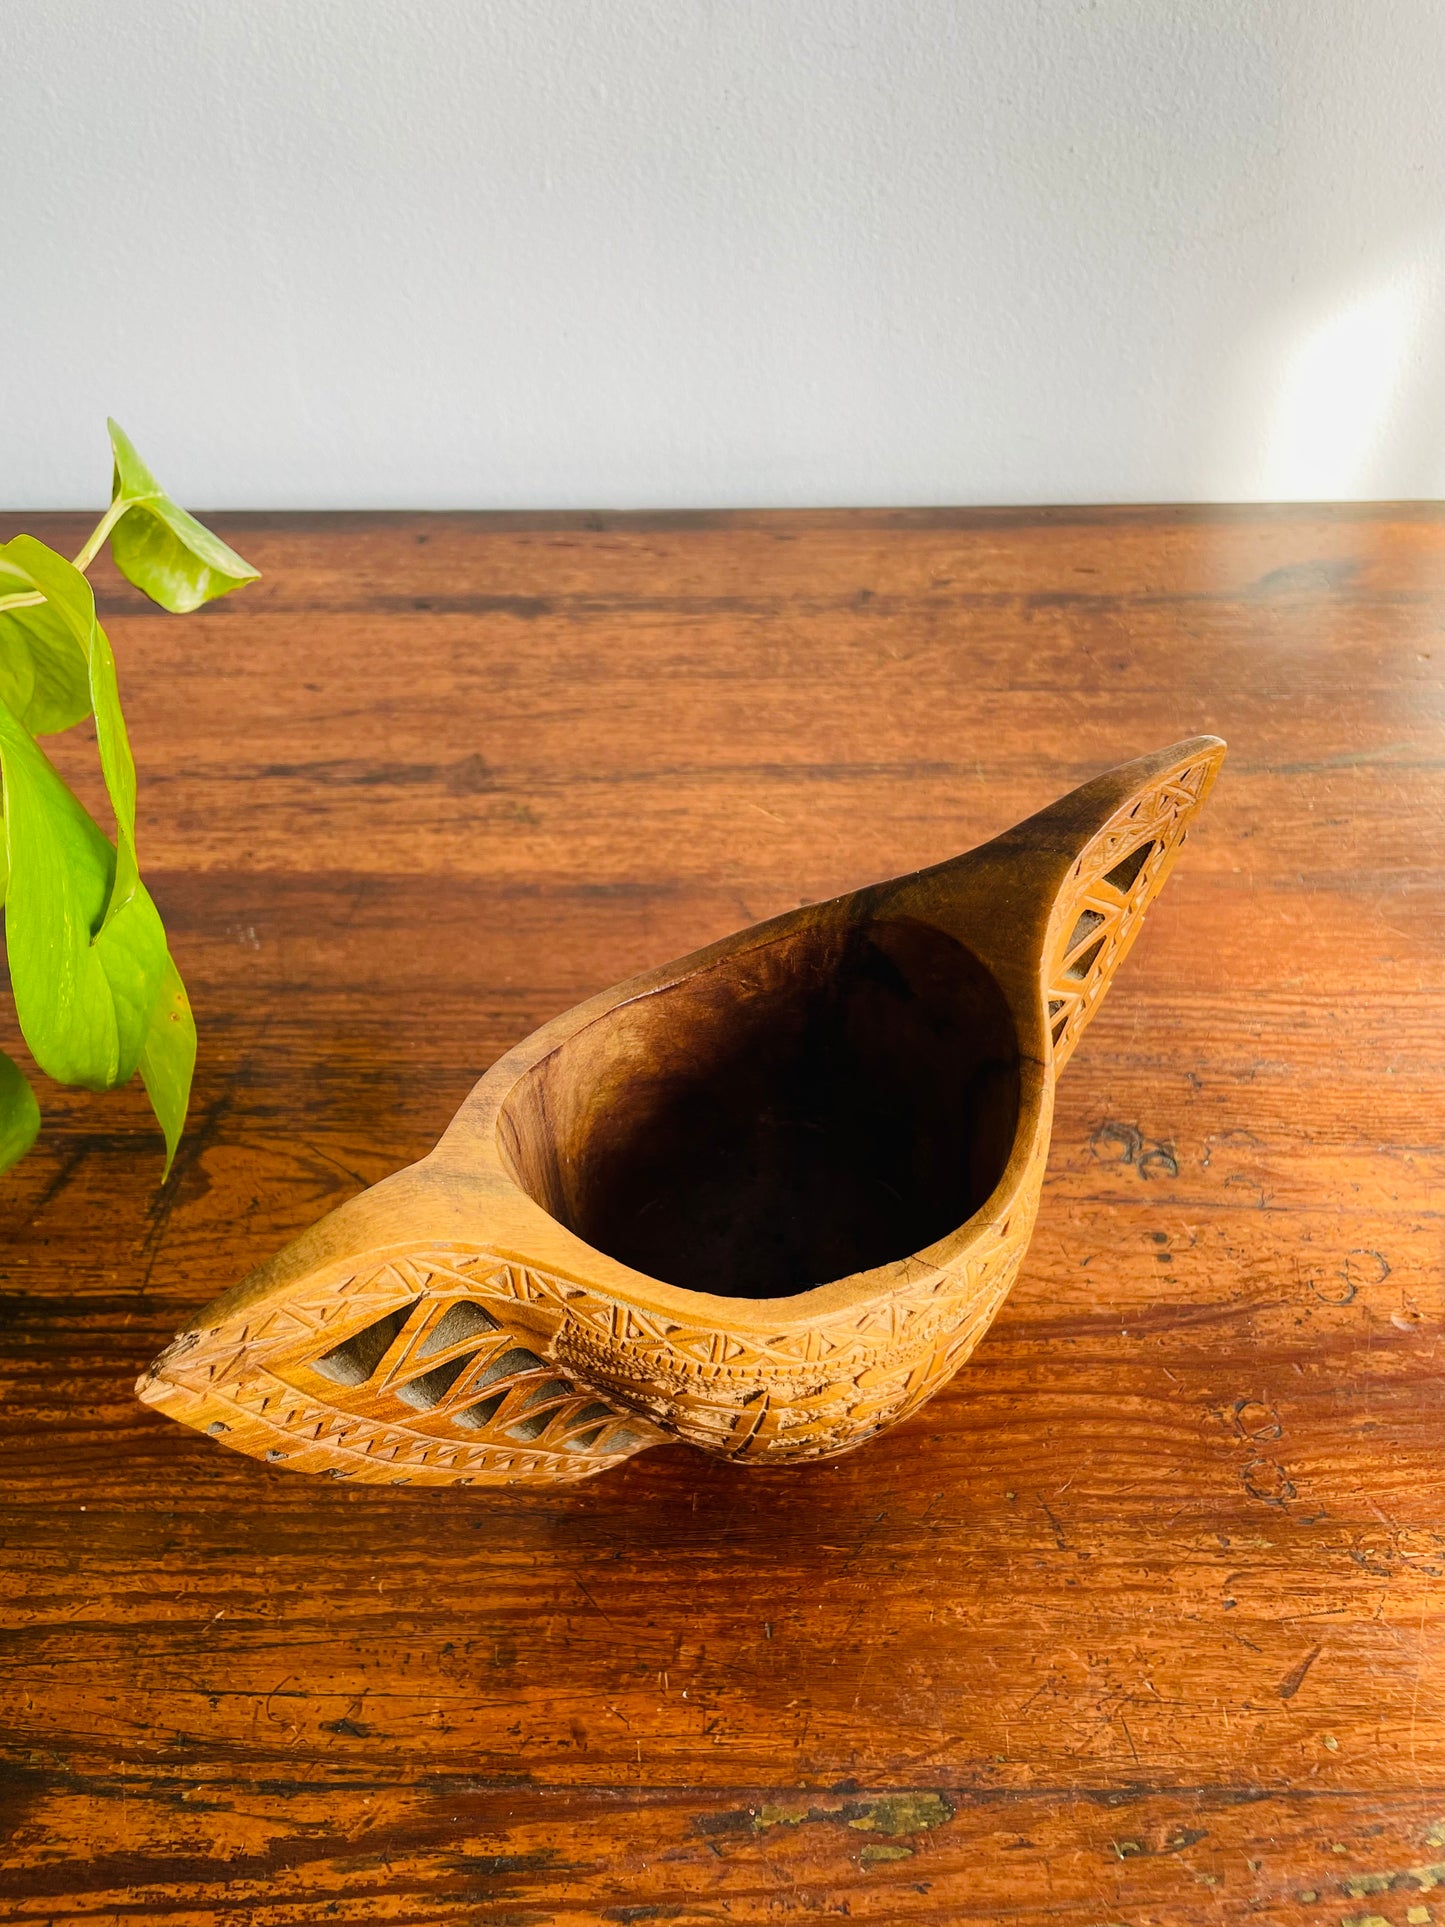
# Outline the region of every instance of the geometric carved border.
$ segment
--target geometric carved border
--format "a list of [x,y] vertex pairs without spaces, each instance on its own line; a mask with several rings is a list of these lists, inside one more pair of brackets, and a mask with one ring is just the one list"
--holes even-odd
[[382,1483],[552,1483],[589,1476],[672,1437],[742,1462],[810,1459],[850,1449],[920,1404],[963,1364],[1007,1294],[1032,1229],[1032,1209],[1022,1208],[985,1234],[956,1268],[922,1265],[887,1301],[753,1339],[716,1326],[649,1315],[576,1282],[476,1248],[418,1249],[365,1273],[337,1279],[324,1273],[288,1291],[285,1302],[213,1331],[184,1333],[156,1362],[140,1396],[251,1454],[293,1468]]
[[1053,1044],[1055,1073],[1061,1072],[1091,1015],[1137,935],[1144,911],[1163,885],[1187,835],[1188,820],[1196,810],[1214,759],[1207,756],[1125,805],[1094,838],[1077,859],[1057,900],[1046,948],[1045,981],[1046,1013]]

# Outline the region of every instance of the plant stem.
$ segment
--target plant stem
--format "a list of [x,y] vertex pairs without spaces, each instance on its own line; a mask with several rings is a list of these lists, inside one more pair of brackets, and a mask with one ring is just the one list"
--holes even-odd
[[114,525],[132,504],[123,497],[118,497],[112,503],[83,547],[74,558],[74,566],[84,574],[99,552]]
[[44,603],[47,598],[40,591],[30,591],[0,597],[0,613],[12,609],[34,606]]

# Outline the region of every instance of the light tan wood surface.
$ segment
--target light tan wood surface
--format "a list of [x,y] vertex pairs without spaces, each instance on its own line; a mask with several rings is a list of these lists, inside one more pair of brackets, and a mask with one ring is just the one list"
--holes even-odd
[[[180,624],[101,586],[142,772],[140,851],[196,1002],[202,1049],[192,1126],[167,1189],[143,1095],[42,1092],[47,1132],[5,1189],[0,1896],[16,1922],[520,1922],[852,1920],[1189,1927],[1445,1919],[1445,1700],[1441,1219],[1445,901],[1440,884],[1445,526],[1437,510],[1378,509],[699,517],[217,517],[264,582]],[[1199,729],[1227,738],[1231,757],[1181,863],[1060,1084],[1037,1227],[1011,1295],[963,1374],[913,1417],[841,1460],[747,1471],[670,1444],[574,1488],[401,1490],[296,1477],[215,1446],[135,1402],[134,1378],[195,1309],[335,1206],[427,1152],[486,1067],[559,1010],[751,922],[968,849],[1115,761]]]

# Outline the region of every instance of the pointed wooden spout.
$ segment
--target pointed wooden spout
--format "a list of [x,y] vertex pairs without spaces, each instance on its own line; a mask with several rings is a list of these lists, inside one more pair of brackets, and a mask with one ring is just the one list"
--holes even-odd
[[292,1468],[389,1483],[557,1482],[585,1476],[674,1438],[744,1462],[816,1457],[848,1449],[915,1409],[966,1360],[1007,1294],[1031,1234],[1049,1142],[1054,1081],[1107,990],[1217,773],[1225,745],[1201,736],[1112,770],[969,855],[765,922],[590,1000],[523,1040],[480,1081],[430,1157],[347,1203],[197,1317],[138,1384],[140,1397],[233,1447]]

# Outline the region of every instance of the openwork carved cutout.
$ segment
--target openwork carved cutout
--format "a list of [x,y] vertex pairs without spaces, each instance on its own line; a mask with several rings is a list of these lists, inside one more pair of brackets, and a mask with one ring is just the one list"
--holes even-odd
[[1155,843],[1151,841],[1142,844],[1109,871],[1104,880],[1123,897],[1127,898],[1145,864],[1155,852]]
[[[349,1204],[265,1275],[211,1308],[161,1356],[138,1388],[142,1397],[223,1443],[282,1466],[375,1483],[552,1483],[590,1476],[651,1445],[677,1439],[742,1463],[811,1459],[852,1448],[917,1409],[969,1357],[1013,1283],[1033,1228],[1048,1145],[1053,1081],[1115,974],[1217,771],[1223,745],[1204,738],[1102,777],[994,844],[949,865],[779,919],[554,1021],[484,1078],[432,1159]],[[902,1079],[885,1076],[888,1049],[915,1051],[920,998],[931,1023],[966,1023],[995,1010],[1007,984],[1009,1004],[980,1052],[960,1032],[948,1048],[977,1081],[957,1144],[978,1166],[958,1195],[962,1217],[843,1276],[750,1297],[663,1281],[604,1248],[611,1218],[574,1189],[618,1170],[557,1130],[583,1106],[617,1106],[650,1064],[696,1066],[699,1033],[676,1023],[733,1025],[740,1011],[763,1041],[840,1019],[879,1103],[928,1106],[949,1097],[921,1056]],[[782,1020],[749,1007],[794,960],[813,973],[825,999],[784,1004]],[[939,1140],[913,1116],[910,1154],[926,1158]],[[885,1141],[866,1135],[840,1147],[846,1163]],[[909,1179],[924,1206],[934,1194],[926,1166]],[[996,907],[1003,879],[1014,923],[1001,929]],[[829,1225],[820,1219],[809,1251],[826,1254]],[[682,1116],[668,1087],[658,1117]],[[928,1220],[900,1214],[897,1236]]]
[[1074,865],[1051,922],[1055,932],[1068,931],[1061,944],[1055,935],[1045,994],[1056,1073],[1063,1068],[1085,1024],[1105,992],[1138,933],[1144,912],[1161,887],[1218,767],[1218,755],[1206,755],[1131,800],[1091,840]]
[[611,1466],[661,1436],[652,1427],[564,1376],[496,1315],[480,1295],[470,1296],[473,1265],[398,1259],[366,1275],[337,1280],[321,1292],[296,1294],[284,1308],[243,1323],[224,1365],[183,1336],[170,1351],[176,1380],[227,1411],[206,1428],[276,1463],[375,1483],[469,1483],[474,1480],[571,1480]]
[[391,1311],[333,1347],[315,1361],[315,1370],[340,1385],[361,1386],[370,1381],[382,1360],[392,1348],[414,1305]]

